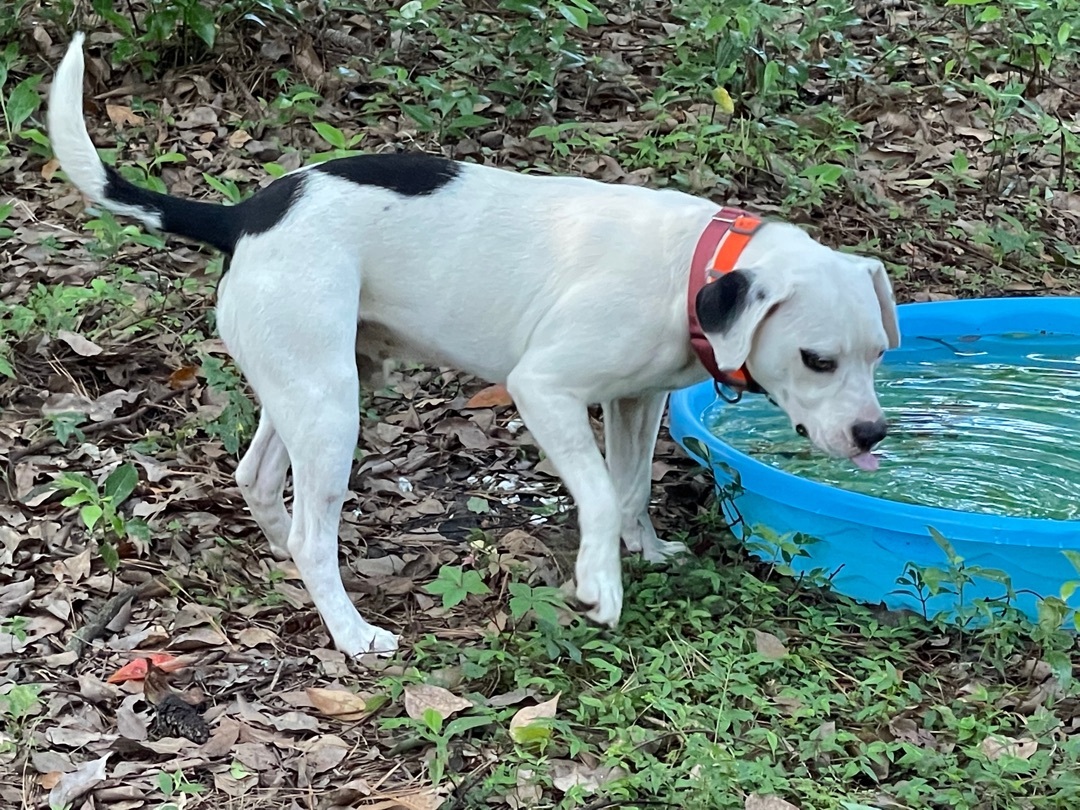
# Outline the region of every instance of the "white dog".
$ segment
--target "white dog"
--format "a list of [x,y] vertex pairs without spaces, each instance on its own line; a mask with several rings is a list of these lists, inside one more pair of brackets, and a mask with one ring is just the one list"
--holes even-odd
[[[135,187],[102,164],[83,123],[83,36],[77,33],[59,68],[50,92],[48,123],[53,149],[69,179],[92,201],[155,228],[208,243],[233,257],[218,294],[217,321],[222,338],[262,403],[259,427],[236,475],[247,504],[277,557],[291,556],[337,647],[349,654],[393,651],[398,638],[362,619],[343,587],[338,566],[337,531],[359,427],[359,370],[393,357],[453,366],[507,387],[532,435],[555,466],[579,508],[580,549],[576,565],[576,594],[594,621],[616,626],[623,601],[619,542],[657,561],[685,549],[658,539],[648,515],[651,459],[668,391],[707,379],[707,368],[744,371],[786,411],[797,430],[825,452],[873,469],[877,459],[868,452],[886,433],[872,378],[880,357],[899,342],[892,290],[881,262],[835,252],[789,224],[751,222],[729,267],[718,267],[718,244],[740,233],[712,202],[682,194],[565,177],[536,177],[418,154],[350,157],[287,174],[243,203],[232,207],[181,200]],[[686,300],[696,250],[705,254],[716,280]],[[606,460],[595,443],[586,409],[593,403],[603,404]],[[294,482],[293,515],[286,510],[282,490],[291,465]],[[690,329],[701,323],[699,351],[691,346]]]

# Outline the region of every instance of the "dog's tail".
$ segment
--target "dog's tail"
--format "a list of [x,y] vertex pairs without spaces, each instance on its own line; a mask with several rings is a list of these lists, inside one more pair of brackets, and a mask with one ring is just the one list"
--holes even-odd
[[210,245],[226,253],[232,253],[240,233],[240,213],[236,207],[184,200],[141,188],[127,181],[115,170],[102,162],[88,134],[83,116],[83,87],[84,71],[83,46],[84,33],[75,34],[54,78],[49,95],[47,125],[53,151],[64,171],[77,188],[94,202],[117,214],[134,217],[150,228],[184,236]]

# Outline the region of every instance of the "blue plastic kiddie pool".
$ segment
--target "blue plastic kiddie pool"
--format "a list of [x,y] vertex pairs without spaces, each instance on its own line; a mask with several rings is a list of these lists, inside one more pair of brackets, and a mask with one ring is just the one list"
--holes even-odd
[[[1012,603],[1034,619],[1040,597],[1061,596],[1064,583],[1080,579],[1080,575],[1063,551],[1080,551],[1080,520],[1049,520],[972,513],[885,500],[798,477],[752,458],[718,439],[704,426],[703,415],[716,408],[738,408],[718,401],[713,383],[707,382],[674,393],[671,399],[670,432],[695,460],[712,469],[725,516],[737,538],[746,541],[753,537],[751,552],[762,558],[774,558],[777,549],[767,538],[801,535],[817,539],[804,547],[809,556],[796,556],[790,565],[796,572],[824,571],[835,590],[860,601],[923,612],[924,606],[911,588],[898,583],[911,566],[944,569],[947,565],[946,553],[932,535],[931,528],[948,540],[965,565],[1005,571],[1016,595]],[[903,345],[887,354],[884,362],[932,362],[952,356],[949,340],[1021,334],[1076,336],[1076,354],[1080,357],[1080,296],[952,301],[903,305],[898,308]],[[962,593],[965,607],[977,599],[1004,599],[1007,583],[979,576]],[[956,595],[941,594],[925,603],[929,613],[953,614],[961,605]]]

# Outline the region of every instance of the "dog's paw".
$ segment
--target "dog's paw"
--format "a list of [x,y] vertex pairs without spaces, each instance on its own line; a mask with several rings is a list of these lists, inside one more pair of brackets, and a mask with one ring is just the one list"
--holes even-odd
[[676,556],[690,552],[688,548],[684,543],[672,541],[664,541],[656,539],[654,543],[644,545],[642,549],[642,557],[647,561],[653,563],[663,563]]
[[621,536],[623,544],[628,553],[638,553],[642,552],[644,547],[642,533],[636,526],[630,530],[624,530]]
[[622,541],[627,550],[632,553],[640,553],[643,559],[652,563],[662,563],[673,557],[687,552],[688,548],[684,543],[663,541],[657,535],[648,516],[646,515],[624,525],[621,534]]
[[378,627],[373,627],[374,633],[372,638],[364,652],[368,654],[372,654],[383,657],[388,657],[394,654],[398,650],[400,639],[397,635]]
[[271,554],[277,561],[287,561],[291,560],[291,555],[288,549],[287,540],[283,544],[271,538],[268,538],[268,543]]
[[376,626],[371,625],[361,619],[361,625],[347,631],[341,636],[334,634],[335,644],[339,650],[352,657],[371,654],[384,657],[388,657],[397,651],[399,644],[399,637],[392,633]]
[[593,569],[584,571],[579,570],[576,577],[576,598],[581,604],[590,608],[585,615],[593,621],[613,628],[617,626],[621,613],[623,594],[623,588],[621,580],[621,572],[617,569],[612,572]]

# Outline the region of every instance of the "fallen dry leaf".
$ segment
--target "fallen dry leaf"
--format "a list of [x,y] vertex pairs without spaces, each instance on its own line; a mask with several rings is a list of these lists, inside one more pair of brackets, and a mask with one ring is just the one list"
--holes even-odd
[[350,752],[351,746],[339,737],[332,735],[323,735],[296,747],[303,752],[301,759],[301,773],[309,777],[329,771],[337,767]]
[[995,761],[1005,756],[1012,757],[1026,761],[1036,752],[1038,745],[1036,740],[1023,737],[1015,739],[997,735],[990,735],[984,739],[980,745],[980,750],[990,761]]
[[169,387],[173,389],[179,389],[187,387],[193,384],[196,379],[198,368],[190,365],[186,365],[172,372],[169,377],[168,382]]
[[346,690],[313,687],[305,688],[306,695],[318,711],[328,717],[347,722],[358,721],[367,715],[367,703],[362,696]]
[[143,696],[150,704],[155,705],[160,703],[173,691],[168,683],[167,672],[146,659],[141,659],[147,666],[147,671],[143,679]]
[[506,802],[510,805],[511,810],[522,810],[539,804],[543,793],[541,786],[537,781],[535,771],[530,768],[520,768],[517,772],[514,792],[505,797]]
[[554,788],[564,793],[575,787],[580,787],[585,794],[593,793],[605,784],[625,777],[627,772],[616,766],[606,766],[590,767],[580,762],[565,760],[551,760],[550,764],[551,768],[552,784]]
[[233,132],[228,136],[227,141],[230,147],[237,149],[241,148],[243,145],[252,140],[252,136],[242,128]]
[[65,773],[58,771],[52,771],[40,775],[37,780],[39,785],[46,790],[52,790],[61,780]]
[[744,810],[799,810],[798,806],[786,801],[775,795],[769,795],[763,796],[756,794],[751,794],[746,797],[744,804]]
[[381,795],[373,798],[374,803],[362,803],[355,805],[356,810],[435,810],[443,804],[445,797],[429,790],[423,790],[417,792],[395,796]]
[[156,667],[164,672],[172,672],[182,668],[188,664],[189,660],[176,657],[168,654],[155,653],[128,662],[107,679],[107,683],[120,683],[130,680],[144,680],[148,672],[148,660]]
[[509,733],[514,742],[525,745],[540,742],[549,738],[551,734],[551,725],[548,721],[556,716],[557,708],[561,692],[553,698],[542,703],[520,709],[511,720],[509,726]]
[[58,330],[57,337],[68,345],[79,355],[87,357],[94,356],[101,354],[103,350],[100,346],[81,335],[67,330]]
[[513,404],[513,400],[505,387],[501,385],[496,384],[486,387],[471,397],[464,407],[472,409],[489,408],[503,406],[509,406]]
[[110,754],[107,754],[99,759],[87,762],[75,770],[63,775],[49,793],[49,806],[57,808],[71,806],[75,800],[84,795],[105,779],[106,775],[106,764]]
[[928,749],[935,749],[937,742],[933,733],[922,728],[913,720],[909,718],[898,718],[890,721],[888,729],[898,739]]
[[55,158],[51,158],[43,165],[40,171],[42,178],[47,182],[51,181],[60,166],[59,160]]
[[786,647],[775,635],[754,629],[755,645],[757,652],[766,658],[773,660],[778,660],[786,656],[788,652]]
[[106,104],[106,112],[109,118],[116,127],[121,128],[126,125],[137,126],[144,123],[145,119],[133,112],[131,108],[124,105]]
[[448,690],[437,686],[427,684],[407,685],[404,691],[404,700],[406,713],[413,719],[420,720],[428,709],[432,709],[444,720],[457,712],[473,707],[472,702],[455,695]]

